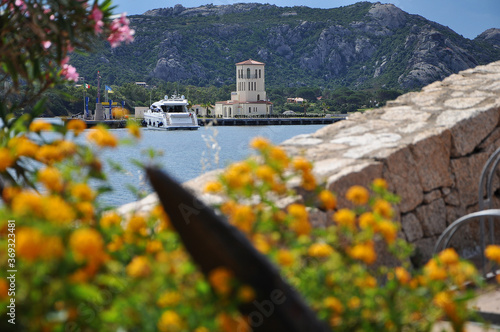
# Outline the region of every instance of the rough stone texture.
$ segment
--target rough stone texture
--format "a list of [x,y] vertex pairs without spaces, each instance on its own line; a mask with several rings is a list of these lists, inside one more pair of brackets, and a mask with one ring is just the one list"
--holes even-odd
[[[357,184],[366,186],[375,178],[384,177],[392,190],[402,197],[402,202],[396,209],[395,220],[401,220],[402,236],[417,246],[419,254],[415,261],[429,259],[436,239],[450,223],[467,213],[477,211],[478,201],[478,183],[481,170],[487,159],[500,145],[500,61],[466,70],[423,88],[421,92],[408,93],[389,103],[385,107],[355,114],[346,119],[323,128],[314,133],[300,136],[286,141],[281,145],[292,155],[301,153],[314,162],[316,175],[332,190],[337,193],[339,206],[347,204],[344,195],[350,186]],[[199,193],[207,176],[189,182],[188,187]],[[314,219],[318,226],[323,226],[324,215],[317,214]],[[498,190],[500,181],[497,173],[493,191]],[[473,234],[463,234],[466,243]],[[500,202],[495,198],[496,208],[500,207]],[[207,197],[200,193],[202,200]]]

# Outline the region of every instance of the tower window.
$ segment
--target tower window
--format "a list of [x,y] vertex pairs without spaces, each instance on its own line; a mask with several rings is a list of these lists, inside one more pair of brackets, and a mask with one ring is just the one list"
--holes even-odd
[[259,78],[261,78],[261,70],[259,68]]
[[250,72],[250,68],[247,68],[247,79],[249,79],[251,75]]

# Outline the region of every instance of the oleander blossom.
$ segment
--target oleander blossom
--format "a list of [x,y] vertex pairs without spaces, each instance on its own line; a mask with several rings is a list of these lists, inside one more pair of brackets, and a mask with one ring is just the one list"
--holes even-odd
[[71,65],[70,66],[67,62],[69,61],[69,57],[65,57],[61,62],[62,68],[61,72],[61,76],[64,76],[66,80],[77,82],[78,80],[79,75],[76,70],[76,68]]
[[135,30],[129,28],[129,21],[126,17],[126,13],[122,13],[121,17],[113,21],[110,26],[111,32],[107,39],[110,43],[112,48],[119,46],[122,42],[129,43],[133,41],[134,39],[133,35],[135,34]]
[[103,29],[101,28],[104,26],[104,22],[102,21],[103,15],[102,11],[99,8],[96,3],[93,8],[91,13],[90,18],[91,20],[95,21],[94,27],[94,31],[96,35],[102,33]]

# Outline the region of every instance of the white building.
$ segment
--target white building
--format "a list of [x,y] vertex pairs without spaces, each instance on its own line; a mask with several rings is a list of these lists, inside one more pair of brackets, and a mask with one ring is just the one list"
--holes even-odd
[[231,93],[231,100],[215,102],[214,114],[218,117],[228,118],[239,117],[251,117],[259,115],[266,115],[272,113],[272,104],[267,98],[265,88],[265,72],[264,70],[265,64],[251,59],[236,64],[236,87],[237,91]]

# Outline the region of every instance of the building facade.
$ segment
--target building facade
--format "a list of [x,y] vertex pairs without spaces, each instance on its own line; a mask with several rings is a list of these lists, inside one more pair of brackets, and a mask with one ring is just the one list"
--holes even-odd
[[231,92],[231,99],[226,101],[220,101],[216,102],[214,112],[215,116],[224,118],[245,117],[268,115],[272,113],[272,103],[268,101],[265,89],[265,64],[251,59],[236,64],[236,91]]

